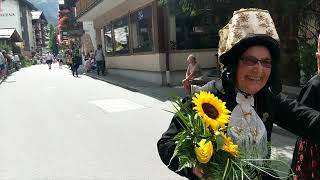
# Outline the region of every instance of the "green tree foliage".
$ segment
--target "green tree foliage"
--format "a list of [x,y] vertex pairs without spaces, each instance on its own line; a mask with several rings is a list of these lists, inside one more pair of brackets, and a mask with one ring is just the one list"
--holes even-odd
[[6,53],[11,53],[9,52],[13,50],[12,49],[10,45],[2,44],[0,44],[0,49],[4,50]]
[[58,54],[59,50],[58,51],[57,40],[57,31],[58,31],[57,27],[54,27],[51,23],[49,30],[49,46],[50,52],[52,52],[54,54]]
[[299,48],[301,63],[301,67],[304,73],[304,81],[305,81],[311,78],[316,73],[317,65],[315,54],[315,53],[317,50],[317,44],[315,43],[307,43],[306,41],[303,41],[299,42]]

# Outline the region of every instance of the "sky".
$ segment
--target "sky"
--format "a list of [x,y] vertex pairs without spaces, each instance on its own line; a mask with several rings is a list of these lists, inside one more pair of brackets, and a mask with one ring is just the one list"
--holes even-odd
[[49,24],[57,24],[58,10],[58,2],[61,0],[27,0],[31,3],[41,11],[43,11],[43,12],[45,16],[48,21]]

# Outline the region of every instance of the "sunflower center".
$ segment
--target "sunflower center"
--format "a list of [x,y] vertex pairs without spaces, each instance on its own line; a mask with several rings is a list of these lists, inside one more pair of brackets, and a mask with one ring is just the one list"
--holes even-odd
[[214,106],[209,103],[203,103],[202,106],[202,108],[205,114],[209,117],[213,119],[216,119],[217,118],[219,114],[217,110]]

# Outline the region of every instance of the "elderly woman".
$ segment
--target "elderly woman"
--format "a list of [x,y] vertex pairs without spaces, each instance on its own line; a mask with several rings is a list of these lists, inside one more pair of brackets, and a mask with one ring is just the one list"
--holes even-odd
[[[281,127],[290,131],[298,135],[312,139],[316,143],[320,144],[320,139],[317,133],[320,129],[320,112],[299,104],[297,101],[283,98],[278,95],[281,90],[281,85],[278,73],[278,67],[280,56],[279,38],[272,19],[268,11],[257,9],[242,9],[235,11],[231,20],[223,29],[219,31],[220,38],[219,47],[219,58],[224,68],[221,79],[215,82],[210,82],[194,91],[206,90],[212,92],[219,98],[226,103],[227,108],[231,111],[231,128],[227,133],[239,147],[240,152],[245,156],[249,158],[268,158],[270,155],[270,148],[268,145],[271,139],[272,128],[274,123]],[[175,116],[172,120],[168,129],[162,136],[158,143],[158,150],[162,160],[171,170],[176,171],[179,164],[179,160],[175,158],[170,161],[176,146],[174,138],[182,129],[179,117]],[[191,179],[197,179],[202,176],[202,171],[197,167],[192,169],[186,168],[176,173]],[[270,176],[259,174],[261,179],[273,179]],[[253,148],[259,153],[252,154]]]
[[190,54],[187,59],[188,66],[187,71],[185,77],[182,81],[183,86],[187,93],[191,92],[190,91],[190,86],[193,80],[200,80],[202,75],[201,68],[199,64],[196,60],[196,57],[192,54]]

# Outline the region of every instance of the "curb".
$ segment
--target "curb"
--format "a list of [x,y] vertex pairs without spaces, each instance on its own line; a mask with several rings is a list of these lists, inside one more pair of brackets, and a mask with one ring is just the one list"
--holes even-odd
[[274,133],[284,136],[294,138],[296,138],[299,137],[294,134],[288,131],[287,130],[280,127],[274,124],[272,129],[272,133]]
[[7,75],[2,79],[0,81],[0,86],[7,78],[9,76],[14,72],[16,71],[13,70],[9,70],[8,73],[8,75]]
[[0,80],[0,85],[4,82],[2,81],[6,81],[4,80],[8,77],[6,76]]
[[[134,92],[139,92],[139,89],[128,85],[125,85],[121,83],[106,79],[105,79],[102,77],[100,77],[90,74],[84,72],[83,75],[89,76],[89,77],[100,80],[106,82],[107,82],[114,85],[127,89]],[[301,89],[301,87],[296,87],[283,85],[282,88],[282,93],[290,97],[295,98],[298,96]]]

